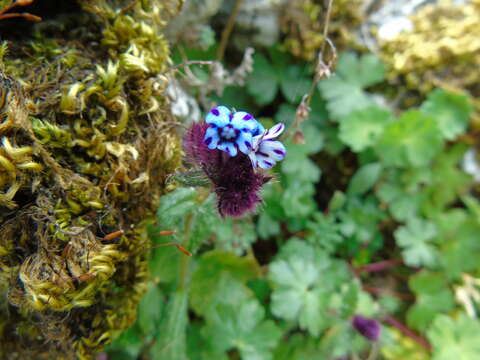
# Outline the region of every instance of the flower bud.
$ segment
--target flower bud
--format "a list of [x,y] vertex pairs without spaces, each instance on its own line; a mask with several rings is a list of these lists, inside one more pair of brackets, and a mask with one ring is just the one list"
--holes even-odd
[[364,337],[371,341],[376,341],[380,334],[381,329],[380,325],[376,320],[372,319],[366,318],[360,315],[355,315],[352,321],[353,328],[359,332]]

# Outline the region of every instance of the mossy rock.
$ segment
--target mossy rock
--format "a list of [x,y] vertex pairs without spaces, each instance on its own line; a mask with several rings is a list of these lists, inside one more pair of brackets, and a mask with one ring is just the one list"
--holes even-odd
[[161,32],[163,27],[177,10],[180,4],[154,1],[126,2],[82,1],[77,4],[60,5],[59,9],[30,7],[21,10],[43,17],[43,21],[33,25],[25,18],[0,20],[3,38],[7,38],[0,49],[0,294],[4,302],[0,304],[0,358],[15,359],[90,359],[118,334],[134,322],[138,303],[147,286],[147,260],[149,245],[144,226],[150,223],[161,196],[166,190],[166,178],[180,165],[181,152],[177,126],[164,91],[168,83],[169,47]]

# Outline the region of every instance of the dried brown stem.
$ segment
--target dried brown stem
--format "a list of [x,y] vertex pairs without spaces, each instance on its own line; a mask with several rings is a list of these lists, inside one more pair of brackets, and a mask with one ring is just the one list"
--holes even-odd
[[[310,103],[318,83],[323,77],[329,77],[331,74],[331,68],[336,58],[336,51],[335,47],[328,37],[328,33],[329,29],[331,12],[333,0],[329,0],[324,24],[322,44],[317,57],[317,61],[315,67],[315,74],[309,91],[303,98],[297,109],[294,121],[292,125],[282,138],[287,138],[296,132],[304,120],[308,117],[310,110]],[[327,46],[329,46],[331,54],[328,62],[324,59]]]
[[228,41],[231,33],[235,24],[236,18],[240,9],[241,4],[243,0],[235,0],[234,7],[229,17],[227,24],[222,32],[221,39],[219,46],[216,53],[216,61],[222,61]]

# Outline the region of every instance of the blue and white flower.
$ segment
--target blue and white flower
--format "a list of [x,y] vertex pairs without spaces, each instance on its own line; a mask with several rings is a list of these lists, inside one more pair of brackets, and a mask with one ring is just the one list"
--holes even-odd
[[237,155],[238,150],[245,154],[249,154],[252,148],[253,135],[257,133],[264,127],[255,120],[253,116],[247,112],[241,111],[233,113],[225,106],[217,106],[210,111],[206,117],[206,121],[209,125],[204,137],[205,144],[211,149],[218,149],[225,152],[233,157]]
[[272,167],[279,161],[283,160],[286,154],[286,150],[283,144],[279,140],[272,140],[279,136],[283,132],[285,127],[283,123],[278,123],[270,129],[258,135],[253,137],[253,144],[251,152],[248,155],[254,168],[261,167],[259,168],[267,169]]

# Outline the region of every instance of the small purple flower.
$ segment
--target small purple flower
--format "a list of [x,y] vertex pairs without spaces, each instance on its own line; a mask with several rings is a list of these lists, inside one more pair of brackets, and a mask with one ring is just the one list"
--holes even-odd
[[274,126],[270,129],[261,133],[253,138],[253,146],[251,152],[248,154],[254,169],[258,167],[266,169],[273,167],[277,162],[283,160],[286,154],[286,150],[283,144],[279,141],[273,139],[279,136],[284,131],[285,125],[281,123]]
[[[227,215],[236,217],[255,210],[257,204],[261,202],[259,194],[261,187],[272,178],[259,172],[255,172],[250,163],[249,157],[242,152],[236,153],[235,157],[219,148],[213,148],[203,140],[207,138],[207,133],[210,137],[211,132],[210,124],[202,122],[200,123],[194,123],[187,132],[184,139],[184,147],[188,160],[193,164],[201,168],[212,184],[218,200],[217,207],[220,214],[223,217]],[[212,110],[217,109],[220,114],[225,111],[219,108],[227,108],[223,107],[218,107]],[[214,111],[213,116],[216,116]]]
[[204,140],[209,149],[218,149],[225,152],[232,157],[236,156],[239,151],[245,154],[249,153],[252,147],[252,139],[254,134],[257,133],[260,125],[251,114],[241,111],[233,113],[225,106],[217,106],[210,111],[206,117],[206,121],[209,126],[205,133]]
[[381,330],[380,324],[376,320],[372,319],[366,318],[360,315],[355,315],[352,321],[352,327],[356,330],[363,336],[369,340],[374,341],[378,340]]

